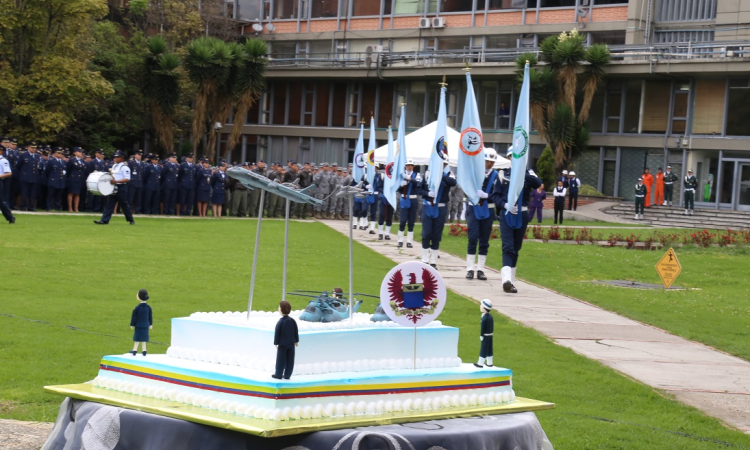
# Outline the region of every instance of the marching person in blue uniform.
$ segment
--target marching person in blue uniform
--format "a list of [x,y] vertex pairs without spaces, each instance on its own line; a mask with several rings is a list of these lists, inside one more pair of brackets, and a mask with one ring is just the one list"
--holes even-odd
[[111,170],[113,178],[110,183],[116,186],[115,192],[111,195],[107,197],[107,202],[103,210],[102,219],[93,222],[100,225],[108,224],[114,212],[115,204],[118,204],[130,225],[135,225],[132,214],[132,211],[128,202],[128,184],[130,180],[130,170],[128,166],[125,162],[125,155],[122,151],[118,150],[113,154],[114,165]]
[[178,207],[180,210],[177,215],[189,216],[192,214],[193,206],[195,198],[196,168],[193,163],[193,154],[189,154],[185,156],[185,162],[181,163],[179,167],[179,174],[178,178],[179,182],[179,194]]
[[4,191],[6,187],[5,181],[12,178],[12,171],[9,160],[4,157],[5,150],[6,150],[4,146],[0,146],[0,210],[7,221],[11,224],[15,224],[15,219],[5,198]]
[[380,176],[376,173],[374,176],[372,185],[368,184],[364,186],[368,193],[365,198],[365,204],[366,216],[369,220],[369,234],[376,234],[375,228],[377,224],[378,205],[380,204],[380,192],[375,190],[376,179]]
[[154,215],[159,214],[159,198],[160,192],[162,167],[158,163],[159,160],[158,155],[151,154],[148,158],[150,161],[143,170],[143,179],[144,193],[142,210],[144,214],[149,214]]
[[211,170],[209,167],[209,160],[204,156],[200,161],[201,164],[196,166],[195,172],[196,186],[196,198],[198,209],[198,213],[199,217],[206,217],[208,202],[210,201],[211,191]]
[[635,220],[639,220],[639,214],[642,221],[643,217],[645,199],[646,195],[648,195],[648,191],[646,186],[643,182],[643,178],[639,177],[635,186]]
[[16,165],[16,169],[19,173],[21,198],[20,199],[20,207],[21,211],[35,211],[36,197],[38,186],[37,186],[41,179],[41,175],[39,171],[39,163],[41,159],[37,151],[36,143],[32,142],[27,148],[28,152],[19,155]]
[[135,214],[140,214],[142,211],[143,185],[143,169],[145,168],[145,164],[142,160],[143,154],[142,150],[136,150],[128,164],[131,171],[131,180],[128,186],[129,203]]
[[133,341],[135,342],[133,350],[130,353],[134,356],[136,355],[139,342],[142,347],[142,354],[145,358],[147,354],[147,344],[150,339],[149,332],[152,328],[153,324],[152,308],[146,303],[149,299],[148,292],[144,289],[139,289],[137,296],[139,303],[132,312],[130,326],[134,332]]
[[293,371],[295,355],[295,349],[299,344],[298,328],[295,320],[290,317],[291,307],[290,303],[286,301],[281,301],[279,305],[279,311],[282,315],[275,328],[274,340],[274,344],[277,348],[277,355],[275,369],[275,373],[271,376],[276,379],[290,379]]
[[494,320],[490,312],[492,309],[492,302],[488,299],[483,299],[480,305],[480,311],[482,312],[480,328],[480,342],[481,342],[479,358],[478,362],[474,364],[476,367],[481,368],[485,366],[489,367],[493,367],[493,344]]
[[[11,143],[11,139],[8,137],[2,137],[0,144],[3,148],[4,152],[4,157],[8,162],[9,167],[15,170],[16,165],[11,155],[13,152]],[[9,176],[4,178],[5,179],[0,180],[0,184],[3,184],[3,195],[0,200],[5,200],[10,208],[11,187],[13,175]]]
[[407,238],[406,248],[412,248],[413,234],[414,225],[416,220],[419,199],[418,198],[419,189],[422,179],[420,175],[414,171],[414,160],[408,159],[405,165],[404,178],[400,186],[397,191],[397,196],[401,210],[398,237],[398,242],[397,247],[403,247],[403,238],[406,230]]
[[394,212],[393,206],[388,203],[386,196],[384,193],[385,167],[383,164],[380,164],[380,172],[375,175],[373,190],[375,194],[380,193],[380,202],[378,216],[378,228],[379,226],[378,240],[390,240],[390,233]]
[[[518,258],[529,221],[528,208],[531,191],[540,187],[542,182],[531,169],[527,170],[524,179],[524,185],[518,204],[508,197],[511,170],[509,167],[505,172],[502,178],[495,186],[490,198],[496,207],[499,218],[502,243],[502,261],[503,265],[501,272],[504,292],[517,293],[517,289],[514,285]],[[510,214],[520,214],[522,219],[522,227],[517,229],[511,227],[503,216],[506,210]]]
[[466,211],[466,219],[468,231],[467,264],[466,279],[473,279],[476,259],[476,275],[478,280],[487,280],[484,272],[489,246],[489,240],[496,215],[495,206],[489,197],[493,190],[497,181],[498,173],[493,167],[497,160],[497,152],[491,148],[484,148],[485,164],[485,176],[482,187],[477,193],[480,200],[479,204],[475,205],[468,201]]
[[86,176],[87,166],[83,158],[83,149],[79,147],[74,147],[73,152],[73,157],[68,160],[67,165],[67,185],[68,189],[67,202],[69,212],[79,212],[80,196],[82,189],[86,182]]
[[178,184],[179,166],[177,163],[177,158],[175,153],[170,153],[168,156],[168,161],[164,164],[162,172],[162,184],[161,188],[163,203],[163,213],[166,215],[173,215],[177,214],[176,206],[177,200]]
[[222,215],[222,210],[225,203],[225,187],[227,183],[227,175],[226,177],[227,164],[224,160],[219,163],[219,168],[211,176],[210,184],[212,190],[211,199],[213,216],[219,219]]
[[[445,171],[440,174],[433,174],[428,172],[421,184],[420,191],[422,198],[423,205],[421,214],[422,230],[422,262],[430,265],[436,269],[440,243],[445,225],[447,213],[447,206],[450,201],[450,189],[458,184],[455,176],[449,171]],[[438,192],[431,191],[429,187],[429,178],[433,176],[441,176],[442,178]],[[444,168],[448,165],[446,161]]]
[[46,167],[46,173],[48,188],[47,209],[62,211],[62,206],[61,202],[63,192],[66,186],[66,163],[61,159],[62,155],[62,147],[55,147],[53,154]]

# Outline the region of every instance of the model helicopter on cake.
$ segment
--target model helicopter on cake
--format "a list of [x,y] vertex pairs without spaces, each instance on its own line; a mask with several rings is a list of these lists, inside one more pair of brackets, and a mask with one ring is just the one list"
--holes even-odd
[[[313,291],[297,290],[288,294],[293,295],[312,298],[299,319],[310,322],[321,322],[325,323],[342,321],[349,318],[349,307],[346,295],[341,288],[335,288],[329,295],[329,291]],[[353,307],[353,312],[357,312],[364,300],[355,300]],[[380,297],[358,293],[353,295],[371,297],[376,298]]]

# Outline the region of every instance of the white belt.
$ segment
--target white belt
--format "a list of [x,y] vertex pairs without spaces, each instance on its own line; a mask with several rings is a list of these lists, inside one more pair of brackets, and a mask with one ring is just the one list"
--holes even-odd
[[487,333],[489,334],[485,334],[482,336],[491,336],[494,334],[492,333]]
[[[495,206],[495,204],[493,203],[488,203],[487,206],[489,208],[494,208]],[[470,203],[469,205],[473,207],[475,207],[479,205],[475,205]]]
[[642,195],[637,195],[634,197],[638,198],[642,198],[646,196]]
[[684,190],[689,191],[695,191],[695,188],[687,188]]
[[674,183],[672,182],[664,182],[665,185],[671,185]]
[[400,197],[402,198],[415,199],[419,196],[415,195],[410,195],[406,197]]
[[521,210],[522,212],[527,211],[528,211],[528,207],[522,207]]

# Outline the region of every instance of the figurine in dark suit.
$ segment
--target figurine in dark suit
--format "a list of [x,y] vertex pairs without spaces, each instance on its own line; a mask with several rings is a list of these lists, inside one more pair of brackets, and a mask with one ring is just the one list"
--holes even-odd
[[139,289],[137,296],[139,303],[134,309],[132,313],[130,326],[134,331],[133,341],[135,342],[133,350],[130,353],[135,357],[140,342],[142,345],[142,353],[145,357],[147,353],[146,343],[149,342],[149,332],[152,328],[153,323],[151,307],[147,303],[149,296],[146,289]]
[[483,299],[480,305],[480,310],[482,314],[480,332],[480,340],[481,342],[479,361],[473,365],[482,369],[484,363],[487,367],[493,367],[493,342],[494,320],[490,313],[492,309],[492,302],[488,299]]
[[271,376],[276,379],[290,379],[293,370],[295,353],[295,347],[299,345],[299,338],[297,324],[289,315],[291,311],[291,306],[289,302],[285,301],[281,301],[279,305],[279,311],[283,317],[278,321],[275,329],[274,344],[277,347],[276,372]]

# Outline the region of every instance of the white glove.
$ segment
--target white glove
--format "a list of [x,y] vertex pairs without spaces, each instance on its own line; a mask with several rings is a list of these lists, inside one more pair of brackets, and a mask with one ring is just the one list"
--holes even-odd
[[401,182],[401,186],[407,186],[409,182],[410,181],[405,180],[404,180]]
[[365,184],[365,189],[368,190],[370,190],[371,186],[372,185],[367,184],[366,186]]
[[373,195],[377,195],[380,193],[378,191],[374,191],[373,194]]
[[420,174],[417,174],[415,178],[415,180],[418,184],[419,183],[422,181],[422,178]]
[[433,197],[434,199],[435,195],[435,192],[431,190],[428,192],[428,196],[431,197]]
[[511,207],[510,208],[510,203],[506,203],[504,207],[507,210],[512,214],[516,215],[518,211],[518,207],[517,204],[516,204]]
[[480,199],[484,199],[488,198],[488,194],[482,190],[480,189],[481,190],[477,190],[477,195]]
[[538,177],[532,169],[528,169],[528,174],[538,178]]
[[483,341],[483,338],[485,337],[481,336],[480,337],[480,341]]

